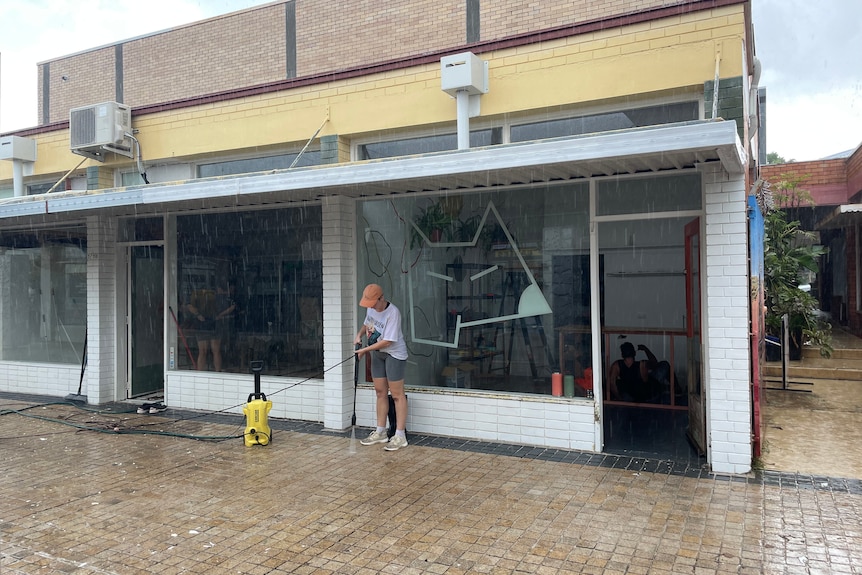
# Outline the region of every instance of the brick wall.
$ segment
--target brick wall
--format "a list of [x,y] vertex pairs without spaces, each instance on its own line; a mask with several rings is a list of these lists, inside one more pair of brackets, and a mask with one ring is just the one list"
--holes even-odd
[[847,161],[846,167],[848,195],[854,201],[858,201],[860,195],[862,195],[862,146],[859,146]]
[[[429,53],[466,43],[466,5],[464,0],[419,0],[380,2],[376,0],[353,0],[349,2],[334,3],[314,0],[297,0],[296,10],[297,28],[297,68],[299,77],[357,67],[362,65],[404,58],[411,55]],[[499,4],[510,4],[505,0]]]
[[[383,3],[367,0],[334,3],[321,0],[292,0],[254,8],[148,35],[110,46],[40,64],[40,79],[45,71],[50,79],[46,96],[40,83],[39,110],[48,96],[47,114],[40,117],[41,124],[66,120],[70,108],[116,99],[122,93],[124,102],[134,107],[163,103],[284,80],[289,76],[288,65],[289,55],[296,58],[296,77],[305,77],[467,47],[466,0],[402,0]],[[584,0],[498,0],[480,3],[480,38],[482,43],[542,30],[635,13],[669,4],[666,0],[619,0],[612,2],[588,2]],[[660,48],[663,42],[690,41],[694,38],[666,39],[659,34],[654,40]],[[609,50],[622,51],[613,39],[603,39]],[[295,14],[295,32],[288,29],[291,14]],[[688,34],[695,36],[703,32],[692,26]],[[646,28],[643,32],[646,36],[657,33]],[[115,85],[118,77],[122,77],[122,86]],[[287,43],[295,37],[295,47]],[[120,53],[122,62],[115,61]]]
[[802,178],[801,187],[809,191],[816,205],[820,206],[829,205],[838,205],[846,202],[852,193],[847,187],[847,162],[843,159],[834,159],[761,166],[760,171],[760,177],[774,184],[790,176]]
[[[40,124],[50,123],[69,119],[69,111],[74,108],[95,103],[114,100],[116,95],[115,72],[115,48],[111,46],[52,61],[50,65],[46,64],[40,65],[38,97]],[[43,84],[42,79],[45,66],[49,66],[48,90],[50,95],[49,117],[43,117]]]
[[134,106],[175,100],[202,94],[207,94],[284,79],[286,75],[285,20],[283,4],[208,20],[176,31],[144,37],[124,44],[125,103]]
[[481,41],[494,40],[534,31],[638,12],[671,4],[678,4],[664,0],[616,0],[612,2],[599,2],[587,0],[530,0],[524,1],[509,0],[505,1],[485,1],[481,3]]
[[[735,121],[737,125],[737,131],[741,140],[745,142],[744,127],[743,93],[743,78],[741,76],[730,78],[719,78],[717,117]],[[712,118],[713,104],[715,97],[715,81],[711,80],[704,83],[704,117],[708,119]]]

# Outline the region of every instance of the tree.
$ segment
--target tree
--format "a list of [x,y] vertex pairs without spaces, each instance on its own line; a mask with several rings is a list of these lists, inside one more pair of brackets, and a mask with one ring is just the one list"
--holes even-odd
[[806,177],[782,174],[783,180],[777,183],[773,191],[776,207],[765,215],[764,285],[767,308],[766,321],[767,331],[773,335],[780,335],[782,315],[788,314],[791,343],[799,348],[805,341],[819,348],[821,355],[825,357],[831,356],[831,325],[818,316],[818,301],[810,292],[800,289],[800,280],[810,273],[817,274],[819,259],[826,251],[824,247],[814,244],[814,234],[801,229],[799,220],[789,220],[788,209],[812,204],[810,192],[800,187]]
[[786,160],[776,152],[769,152],[767,155],[767,165],[775,165],[779,164],[792,163],[796,161],[794,159]]

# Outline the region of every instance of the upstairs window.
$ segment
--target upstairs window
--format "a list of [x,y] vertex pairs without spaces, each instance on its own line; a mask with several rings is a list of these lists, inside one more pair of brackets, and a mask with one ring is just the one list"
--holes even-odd
[[671,103],[619,111],[516,125],[511,127],[511,142],[517,142],[610,131],[696,120],[699,119],[699,104],[695,101]]
[[[299,153],[288,154],[224,161],[198,165],[198,177],[205,178],[275,170],[289,169]],[[321,164],[321,153],[317,150],[306,150],[300,157],[295,167],[307,167]]]

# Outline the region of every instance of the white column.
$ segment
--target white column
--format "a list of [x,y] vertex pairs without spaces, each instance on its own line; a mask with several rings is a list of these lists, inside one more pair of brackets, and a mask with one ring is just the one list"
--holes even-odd
[[703,169],[706,211],[703,260],[705,264],[706,282],[703,291],[706,310],[704,316],[704,358],[708,453],[713,472],[739,474],[750,472],[752,460],[749,344],[749,310],[747,244],[746,192],[743,175],[730,177],[718,166]]
[[123,383],[118,380],[116,351],[117,347],[117,324],[123,325],[118,321],[116,285],[116,218],[101,216],[88,216],[87,221],[87,338],[88,342],[87,351],[88,358],[85,374],[83,394],[87,395],[88,403],[99,404],[124,398],[118,396],[118,390]]
[[324,427],[328,429],[345,429],[350,426],[354,402],[354,385],[353,338],[358,328],[355,315],[358,304],[356,281],[355,250],[356,202],[352,199],[335,196],[326,198],[322,207],[323,307],[324,383],[323,401]]

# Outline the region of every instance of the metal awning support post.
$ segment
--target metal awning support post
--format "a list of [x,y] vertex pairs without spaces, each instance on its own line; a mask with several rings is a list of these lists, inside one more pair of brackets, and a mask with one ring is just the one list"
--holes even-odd
[[782,355],[782,389],[787,390],[788,386],[788,373],[789,351],[789,318],[788,314],[784,314],[781,321],[782,329],[781,333]]

